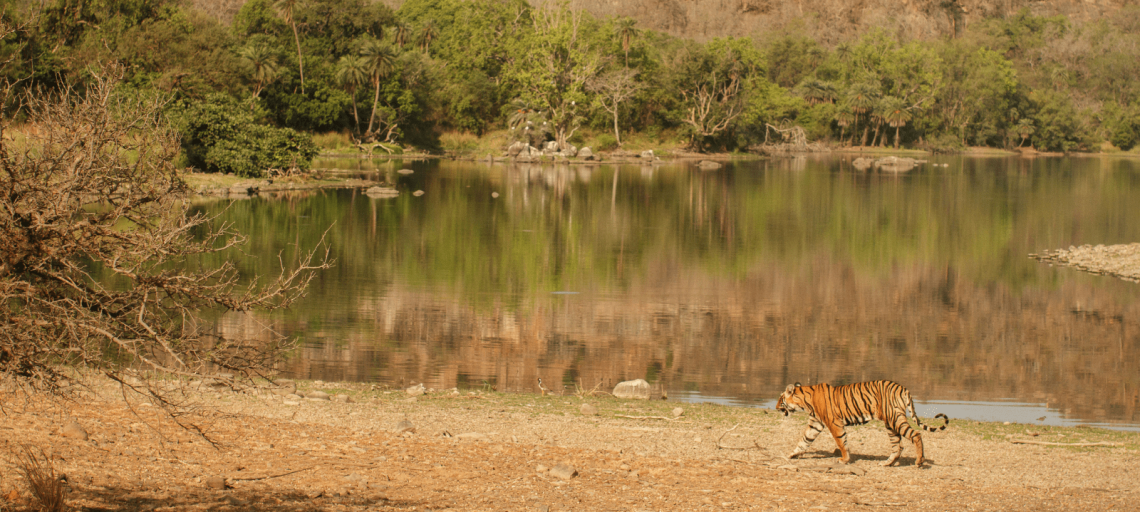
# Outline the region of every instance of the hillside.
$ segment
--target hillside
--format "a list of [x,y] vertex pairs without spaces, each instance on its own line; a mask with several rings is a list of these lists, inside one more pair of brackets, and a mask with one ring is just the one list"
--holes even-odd
[[[704,41],[715,37],[752,35],[769,31],[795,30],[830,44],[848,39],[868,28],[881,27],[896,30],[905,38],[932,38],[962,31],[968,24],[984,18],[1006,16],[1027,7],[1035,15],[1046,16],[1062,14],[1077,22],[1099,19],[1111,15],[1130,2],[1126,0],[902,0],[895,1],[837,0],[571,0],[571,6],[582,8],[599,17],[633,17],[640,27]],[[228,21],[240,8],[245,0],[187,0],[193,5]],[[396,10],[404,0],[380,0]],[[529,0],[535,6],[550,0]]]

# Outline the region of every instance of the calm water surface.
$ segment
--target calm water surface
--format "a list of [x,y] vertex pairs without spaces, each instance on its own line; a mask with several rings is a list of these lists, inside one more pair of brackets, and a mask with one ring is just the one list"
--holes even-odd
[[[313,246],[325,230],[337,265],[316,279],[307,298],[289,312],[261,317],[229,315],[218,324],[226,334],[256,335],[267,328],[300,339],[302,347],[283,369],[293,377],[449,388],[493,387],[501,391],[534,392],[541,377],[546,387],[572,394],[578,388],[610,390],[616,382],[643,377],[674,399],[768,407],[787,384],[891,379],[906,385],[919,401],[919,414],[1058,425],[1084,423],[1140,430],[1140,285],[1037,263],[1027,254],[1072,245],[1140,242],[1140,161],[1093,158],[944,158],[900,176],[854,171],[846,157],[737,162],[710,173],[689,165],[571,167],[439,162],[322,161],[318,165],[393,184],[402,192],[395,199],[371,199],[353,190],[307,192],[235,201],[224,216],[252,238],[239,260],[245,272],[275,272],[278,252]],[[199,206],[221,211],[224,202]]]

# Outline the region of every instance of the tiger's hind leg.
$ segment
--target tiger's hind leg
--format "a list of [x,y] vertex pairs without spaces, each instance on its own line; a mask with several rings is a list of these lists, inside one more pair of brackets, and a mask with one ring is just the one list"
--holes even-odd
[[881,463],[882,466],[891,466],[897,464],[898,459],[901,454],[902,450],[901,442],[902,436],[895,432],[894,429],[888,426],[888,432],[892,446],[892,450],[891,454],[887,460]]
[[810,420],[808,427],[796,448],[792,453],[788,455],[788,459],[794,459],[806,452],[810,445],[818,436],[824,427],[822,423],[813,417]]

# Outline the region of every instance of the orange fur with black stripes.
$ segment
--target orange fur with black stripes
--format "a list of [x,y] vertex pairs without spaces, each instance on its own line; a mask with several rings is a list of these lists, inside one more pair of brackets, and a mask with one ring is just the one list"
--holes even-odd
[[907,420],[908,411],[919,428],[932,432],[945,429],[950,420],[943,414],[938,414],[934,418],[943,418],[946,422],[940,427],[935,428],[922,424],[917,415],[909,391],[897,383],[889,381],[873,381],[837,386],[824,383],[811,386],[789,385],[777,401],[776,409],[786,415],[799,410],[806,410],[811,418],[803,437],[789,458],[796,458],[806,452],[809,446],[823,429],[827,428],[833,437],[840,452],[842,462],[850,464],[851,456],[847,449],[845,426],[865,424],[873,419],[883,420],[886,425],[891,441],[893,450],[890,456],[882,465],[889,466],[896,463],[902,451],[901,438],[906,437],[914,444],[917,454],[915,465],[920,466],[925,462],[922,439],[919,431],[911,427]]

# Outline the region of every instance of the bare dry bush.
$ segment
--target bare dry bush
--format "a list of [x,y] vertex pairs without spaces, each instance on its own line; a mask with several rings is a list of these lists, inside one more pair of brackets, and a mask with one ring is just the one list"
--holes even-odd
[[245,311],[283,309],[301,296],[316,270],[329,266],[327,253],[308,252],[294,262],[281,262],[280,275],[249,281],[240,279],[236,267],[228,261],[216,267],[201,265],[202,257],[240,245],[246,237],[211,217],[189,213],[184,186],[173,163],[179,147],[177,135],[161,118],[162,101],[117,93],[115,68],[95,71],[83,90],[39,91],[19,98],[27,120],[26,138],[17,146],[8,138],[0,137],[0,379],[62,394],[77,375],[92,371],[111,378],[172,412],[171,385],[222,371],[249,376],[268,376],[289,344],[281,338],[271,342],[220,337],[200,318],[203,311]]
[[66,510],[64,481],[62,475],[57,473],[50,457],[41,450],[24,446],[13,454],[15,464],[23,475],[32,494],[39,503],[39,509],[43,512],[60,512]]

